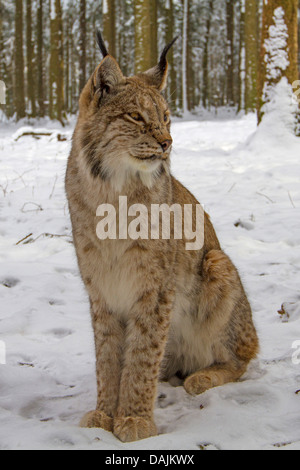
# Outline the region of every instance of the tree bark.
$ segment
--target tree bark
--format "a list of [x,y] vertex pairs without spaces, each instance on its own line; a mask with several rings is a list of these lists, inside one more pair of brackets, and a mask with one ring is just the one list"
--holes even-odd
[[15,49],[14,72],[14,97],[16,117],[18,121],[19,120],[25,117],[25,97],[24,74],[24,67],[23,44],[23,0],[15,0]]
[[28,101],[30,105],[30,110],[29,114],[32,118],[36,117],[35,85],[35,76],[36,76],[34,68],[34,50],[32,38],[32,0],[26,0],[26,51],[27,73],[27,93]]
[[[177,109],[176,102],[177,104],[177,92],[176,75],[176,71],[174,65],[174,50],[172,47],[168,54],[168,62],[169,66],[168,73],[167,98],[171,110],[174,114]],[[169,0],[165,6],[166,37],[165,42],[168,45],[174,38],[174,9],[173,0]]]
[[211,22],[213,11],[214,4],[214,0],[210,0],[209,2],[207,16],[206,24],[205,39],[204,47],[202,64],[203,76],[203,83],[202,102],[203,108],[207,108],[209,97],[209,76],[208,71],[209,73],[208,66],[208,49],[210,36]]
[[49,81],[50,92],[49,101],[49,113],[51,119],[56,119],[63,124],[64,97],[63,74],[63,42],[62,19],[62,12],[60,0],[51,0],[51,19],[50,21],[51,37],[50,74]]
[[116,9],[115,0],[103,0],[103,33],[104,39],[108,45],[108,51],[113,57],[117,58],[116,41]]
[[37,19],[37,84],[38,114],[40,118],[45,116],[45,96],[44,75],[44,70],[43,51],[44,47],[43,46],[43,0],[38,0]]
[[[271,88],[281,81],[282,77],[286,77],[291,86],[298,78],[298,0],[291,0],[287,1],[281,0],[268,0],[268,2],[264,2],[262,24],[260,60],[261,65],[260,70],[258,92],[258,104],[257,108],[258,114],[258,121],[260,122],[262,118],[262,108],[266,101],[266,90]],[[285,28],[286,37],[283,36],[283,43],[285,42],[283,48],[283,52],[285,52],[286,60],[285,64],[280,63],[277,68],[274,64],[272,74],[271,71],[272,54],[268,50],[268,41],[270,41],[270,34],[275,25],[275,18],[276,12],[281,11],[277,9],[282,9]]]
[[80,0],[80,8],[79,17],[80,29],[79,36],[80,34],[79,43],[79,50],[80,48],[79,55],[79,91],[81,92],[85,86],[86,82],[86,39],[87,34],[86,25],[86,0]]
[[245,73],[245,111],[255,111],[257,107],[258,79],[258,69],[259,65],[258,61],[259,55],[259,21],[258,16],[259,12],[258,8],[258,4],[256,0],[246,0],[245,21]]
[[134,0],[135,31],[135,73],[139,73],[144,72],[151,68],[154,65],[152,60],[151,51],[151,39],[152,35],[151,26],[151,0]]
[[227,104],[230,106],[234,106],[235,102],[234,91],[234,4],[235,2],[231,0],[226,0],[226,16],[227,38],[227,70],[226,74],[227,76]]

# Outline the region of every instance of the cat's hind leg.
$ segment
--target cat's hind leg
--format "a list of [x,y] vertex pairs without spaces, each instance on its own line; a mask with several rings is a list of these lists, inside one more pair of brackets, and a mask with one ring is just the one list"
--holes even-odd
[[245,372],[248,365],[244,363],[239,366],[237,366],[231,363],[225,364],[217,364],[206,368],[196,372],[187,377],[184,382],[184,387],[187,393],[193,395],[197,395],[203,393],[207,390],[214,387],[220,386],[226,383],[237,381]]
[[194,372],[185,379],[184,386],[185,390],[192,395],[199,394],[213,387],[236,381],[245,373],[248,363],[256,356],[258,349],[258,340],[252,318],[251,309],[237,271],[228,256],[220,250],[210,250],[204,258],[202,270],[202,280],[199,307],[199,322],[202,338],[209,342],[213,357],[213,363],[206,367]]

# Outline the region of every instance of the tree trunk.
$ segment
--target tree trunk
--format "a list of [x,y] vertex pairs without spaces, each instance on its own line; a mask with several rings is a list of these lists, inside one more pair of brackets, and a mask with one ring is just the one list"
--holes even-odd
[[87,33],[86,28],[86,0],[80,0],[80,6],[79,19],[80,27],[79,25],[80,30],[79,35],[79,74],[79,91],[81,92],[85,86],[86,82],[86,37]]
[[208,48],[210,36],[211,23],[214,5],[214,0],[210,0],[209,2],[207,16],[206,25],[205,38],[203,56],[202,64],[203,76],[203,83],[202,102],[203,108],[207,108],[209,97],[209,81],[208,58]]
[[30,108],[29,116],[36,117],[35,86],[35,76],[36,76],[34,68],[34,50],[32,38],[32,0],[26,0],[26,47],[27,55],[26,53],[27,71],[27,95]]
[[258,17],[259,13],[259,7],[256,0],[246,0],[245,21],[245,73],[245,112],[253,111],[257,110],[258,77],[258,69],[259,65],[258,61],[259,55],[259,21]]
[[[168,62],[169,66],[168,73],[167,98],[171,110],[174,114],[177,109],[176,103],[177,101],[177,96],[176,71],[174,65],[174,50],[172,47],[168,54]],[[166,32],[165,43],[168,44],[174,39],[174,11],[173,0],[169,0],[165,5],[165,12]]]
[[4,6],[2,0],[0,0],[0,81],[3,81],[7,87],[6,80],[6,63],[5,59],[6,59],[5,55],[4,44],[3,20],[4,16]]
[[37,19],[37,92],[38,106],[39,110],[38,113],[39,117],[45,117],[45,104],[44,102],[45,98],[44,83],[43,50],[43,0],[38,0]]
[[151,68],[154,65],[152,60],[151,53],[151,47],[150,47],[152,35],[151,26],[151,0],[134,0],[135,32],[135,73],[139,73],[144,72]]
[[234,1],[230,0],[226,0],[226,16],[227,38],[227,69],[226,73],[227,77],[227,104],[230,106],[234,106],[235,102],[234,93]]
[[151,58],[151,67],[157,64],[158,60],[158,30],[157,26],[158,14],[158,0],[151,0],[150,3],[150,19],[151,27],[150,46],[151,52],[150,50]]
[[192,0],[187,0],[186,23],[187,32],[186,43],[186,88],[187,110],[192,111],[195,106],[195,77],[194,66],[193,47],[193,43],[191,21],[191,16]]
[[246,71],[245,48],[245,0],[239,0],[240,16],[239,40],[239,62],[238,71],[239,71],[237,91],[238,101],[238,113],[245,108],[245,81]]
[[188,38],[188,10],[189,5],[188,0],[182,0],[183,4],[183,35],[182,33],[183,41],[182,64],[182,110],[184,115],[188,109],[187,92],[187,60]]
[[16,116],[17,120],[21,119],[25,117],[25,98],[24,75],[24,68],[23,45],[23,0],[15,0],[15,45],[14,78],[14,97]]
[[113,57],[117,58],[116,41],[116,9],[115,0],[103,0],[103,33],[104,39],[108,45],[108,51]]
[[50,21],[51,37],[50,73],[49,82],[50,91],[49,102],[49,113],[51,119],[56,119],[63,124],[64,95],[63,80],[63,43],[62,20],[61,0],[51,0],[51,19]]
[[[258,121],[261,121],[263,114],[262,107],[268,102],[270,91],[274,86],[280,82],[283,77],[287,78],[289,84],[292,85],[298,78],[298,0],[291,0],[287,1],[279,0],[268,0],[268,2],[264,2],[261,41],[259,89],[258,112]],[[278,49],[278,38],[282,46]]]

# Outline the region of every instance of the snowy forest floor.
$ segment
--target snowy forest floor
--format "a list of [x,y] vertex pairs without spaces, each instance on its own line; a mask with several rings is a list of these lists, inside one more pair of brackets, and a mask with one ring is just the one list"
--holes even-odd
[[[173,174],[192,191],[210,214],[223,248],[238,267],[252,306],[254,319],[260,339],[260,353],[241,381],[210,390],[197,397],[188,396],[182,387],[175,388],[168,384],[159,384],[155,414],[159,436],[132,444],[122,444],[111,434],[99,429],[79,429],[78,423],[83,414],[95,406],[96,392],[94,348],[88,301],[80,279],[71,237],[71,230],[64,189],[64,176],[73,127],[52,129],[54,134],[38,138],[22,135],[25,129],[11,124],[0,124],[0,340],[6,344],[6,365],[0,365],[0,449],[152,449],[188,450],[211,449],[300,449],[300,294],[299,289],[300,267],[300,141],[282,127],[267,125],[257,130],[254,115],[232,119],[206,120],[178,120],[173,123],[172,133],[174,138],[172,161]],[[57,133],[68,139],[58,142]],[[284,302],[284,315],[277,314]],[[40,123],[32,127],[36,130],[42,127]],[[51,126],[45,124],[44,128],[48,133]]]

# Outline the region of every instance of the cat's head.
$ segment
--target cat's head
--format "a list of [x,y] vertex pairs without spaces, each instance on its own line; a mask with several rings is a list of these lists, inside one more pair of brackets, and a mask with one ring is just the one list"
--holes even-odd
[[169,50],[177,38],[172,41],[164,50],[157,65],[149,70],[129,78],[124,76],[116,60],[108,53],[100,33],[97,36],[99,46],[104,58],[89,80],[80,97],[79,110],[81,145],[91,172],[95,178],[99,177],[105,180],[116,178],[123,179],[128,175],[137,174],[151,185],[149,176],[158,174],[169,160],[172,142],[170,131],[170,113],[167,103],[162,94],[166,86],[168,65],[166,57]]

